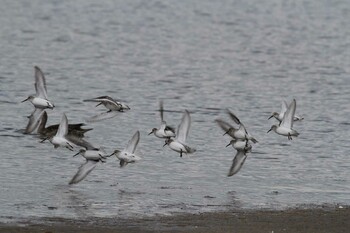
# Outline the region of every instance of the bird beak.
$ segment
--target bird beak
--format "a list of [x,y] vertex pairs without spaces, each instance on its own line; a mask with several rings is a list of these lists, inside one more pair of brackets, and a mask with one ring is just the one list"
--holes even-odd
[[98,104],[94,107],[97,107],[102,104],[102,102]]
[[228,134],[229,130],[223,134],[223,136],[227,134]]
[[271,128],[266,132],[268,133],[273,129]]
[[78,155],[79,154],[81,153],[79,152],[74,155],[72,156],[74,157]]
[[162,146],[165,147],[166,144],[167,146],[167,142],[164,142],[166,143]]
[[268,119],[268,120],[272,118],[273,116],[272,114]]
[[108,156],[106,157],[110,157],[116,154],[116,152],[114,152]]
[[148,135],[150,135],[154,132],[152,130]]
[[29,100],[29,97],[24,100],[20,102],[22,103],[26,101]]
[[227,146],[226,144],[226,147],[230,146],[231,144],[230,142]]
[[44,139],[39,142],[42,143],[48,139],[49,138],[44,138]]

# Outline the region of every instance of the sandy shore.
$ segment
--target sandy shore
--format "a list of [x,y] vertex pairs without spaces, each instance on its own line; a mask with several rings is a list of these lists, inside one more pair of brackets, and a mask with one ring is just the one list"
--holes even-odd
[[41,219],[42,223],[34,223],[30,221],[22,221],[20,225],[0,224],[0,233],[4,232],[9,233],[29,233],[38,232],[43,233],[56,232],[75,233],[79,232],[90,233],[106,232],[104,233],[116,233],[157,232],[177,232],[212,233],[231,232],[268,233],[289,232],[296,233],[305,232],[309,233],[338,232],[350,232],[350,207],[344,208],[326,208],[304,209],[295,209],[280,211],[247,211],[194,214],[187,214],[170,217],[159,217],[136,219],[94,219],[81,221],[77,221],[69,219]]

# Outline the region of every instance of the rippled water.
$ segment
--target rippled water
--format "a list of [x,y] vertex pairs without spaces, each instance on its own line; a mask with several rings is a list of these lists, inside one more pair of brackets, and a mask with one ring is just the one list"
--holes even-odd
[[[1,108],[0,211],[1,218],[60,217],[70,218],[150,216],[157,214],[264,208],[284,208],[302,204],[342,203],[350,205],[350,140],[350,104],[349,52],[350,30],[348,20],[350,1],[255,1],[105,1],[7,1],[1,5],[0,24],[0,104]],[[66,113],[70,122],[80,122],[103,110],[81,100],[106,94],[123,100],[132,108],[129,112],[108,120],[88,124],[95,129],[87,134],[87,140],[102,146],[109,152],[117,148],[123,148],[136,130],[141,132],[139,152],[143,159],[122,169],[114,158],[99,166],[79,185],[69,186],[69,181],[83,161],[81,157],[72,158],[73,153],[65,149],[55,149],[48,143],[41,144],[35,135],[24,135],[19,131],[25,127],[32,105],[19,102],[34,92],[33,65],[41,67],[46,74],[48,94],[57,107],[49,113],[49,125],[58,123],[62,113]],[[229,140],[213,121],[219,117],[227,119],[226,107],[235,112],[258,140],[241,171],[233,177],[226,177],[235,151],[225,147]],[[159,125],[158,101],[164,99],[166,121],[175,126],[179,123],[184,109],[188,109],[193,117],[188,144],[198,149],[195,154],[181,158],[167,147],[162,148],[163,141],[146,134]],[[267,119],[272,111],[279,111],[281,99],[297,98],[297,113],[305,117],[303,122],[295,124],[294,128],[300,132],[300,137],[292,141],[273,133],[266,133],[274,121]]]

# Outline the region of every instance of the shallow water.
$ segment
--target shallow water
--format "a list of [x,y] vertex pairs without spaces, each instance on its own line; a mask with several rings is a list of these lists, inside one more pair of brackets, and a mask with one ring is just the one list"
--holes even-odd
[[[62,217],[70,218],[151,216],[186,212],[193,213],[225,210],[266,208],[281,209],[302,204],[340,203],[350,205],[349,113],[350,85],[349,54],[350,28],[348,21],[350,3],[344,0],[328,2],[320,1],[270,1],[185,1],[104,1],[100,3],[93,1],[34,1],[26,2],[8,1],[1,4],[0,25],[0,91],[1,121],[0,135],[2,152],[0,158],[0,214],[1,218]],[[131,107],[130,111],[108,120],[87,124],[95,129],[87,134],[87,140],[104,147],[107,152],[123,148],[136,130],[142,132],[138,152],[144,159],[121,170],[115,157],[98,167],[82,182],[71,187],[67,184],[84,159],[65,149],[55,149],[48,143],[40,143],[36,135],[24,135],[19,131],[24,128],[32,108],[31,104],[19,102],[34,92],[33,65],[41,67],[46,75],[48,95],[57,107],[49,113],[49,124],[57,124],[64,111],[70,122],[84,122],[86,118],[103,111],[103,107],[95,108],[93,103],[82,102],[83,99],[106,95],[123,100]],[[229,120],[225,112],[226,107],[235,112],[259,143],[254,146],[241,171],[233,177],[226,177],[235,151],[225,147],[229,140],[213,121],[218,118]],[[167,147],[162,148],[163,141],[146,134],[159,125],[158,101],[164,99],[166,121],[176,127],[185,108],[191,112],[192,124],[187,142],[198,150],[195,154],[181,158]],[[303,122],[295,123],[294,128],[300,132],[300,137],[291,141],[273,133],[265,133],[275,121],[267,119],[273,111],[279,111],[281,99],[297,99],[297,114],[306,118]]]

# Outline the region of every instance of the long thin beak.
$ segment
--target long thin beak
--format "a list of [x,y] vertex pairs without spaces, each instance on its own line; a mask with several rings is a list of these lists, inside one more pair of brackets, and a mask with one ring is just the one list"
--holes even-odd
[[105,157],[110,157],[116,154],[115,153],[114,151],[113,153],[108,156]]
[[102,102],[101,102],[94,107],[96,107],[102,104]]
[[229,130],[223,134],[223,136],[227,134],[228,134]]
[[272,118],[273,116],[272,114],[268,119],[268,120]]
[[269,133],[272,129],[271,127],[271,129],[266,132]]
[[166,141],[165,144],[163,146],[164,148],[167,144],[167,143]]
[[24,100],[20,102],[22,103],[26,101],[29,100],[29,97]]
[[150,135],[154,132],[152,130],[148,135]]
[[44,139],[39,142],[42,143],[48,139],[49,138],[44,138]]
[[231,144],[230,142],[227,146],[226,144],[226,147],[230,146]]
[[78,155],[79,154],[81,153],[79,152],[74,155],[72,156],[74,157]]

